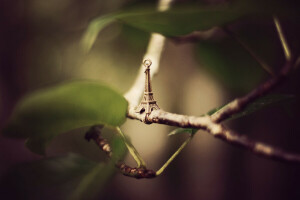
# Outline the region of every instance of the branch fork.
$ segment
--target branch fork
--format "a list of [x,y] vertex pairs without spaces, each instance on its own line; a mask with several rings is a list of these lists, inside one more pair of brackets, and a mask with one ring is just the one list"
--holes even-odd
[[[288,153],[260,142],[253,141],[246,137],[238,134],[222,125],[221,122],[225,120],[232,115],[241,111],[250,103],[262,96],[268,93],[285,80],[291,70],[296,64],[296,59],[292,55],[278,19],[274,16],[274,23],[286,57],[286,61],[281,70],[277,75],[274,75],[268,80],[244,96],[234,100],[226,106],[210,116],[207,115],[198,117],[196,116],[189,116],[171,113],[161,110],[154,110],[147,116],[144,114],[135,112],[134,107],[134,103],[128,99],[129,103],[127,118],[139,120],[145,123],[155,123],[187,128],[193,128],[205,130],[206,132],[231,144],[240,146],[251,151],[256,154],[264,157],[283,161],[300,163],[300,155]],[[265,63],[260,61],[259,63]],[[132,87],[129,91],[133,89]]]
[[[277,75],[260,59],[247,46],[228,29],[224,28],[223,30],[237,40],[262,67],[272,75],[271,78],[244,96],[234,100],[226,106],[210,116],[206,115],[202,116],[189,116],[167,112],[159,108],[154,99],[151,84],[151,78],[159,71],[159,62],[164,45],[165,39],[162,35],[155,33],[151,35],[147,51],[145,55],[143,64],[134,83],[127,93],[124,95],[129,104],[127,115],[128,118],[138,120],[147,124],[156,123],[185,128],[192,128],[205,130],[208,133],[228,143],[242,147],[260,156],[281,161],[288,162],[300,163],[300,155],[293,154],[283,151],[260,142],[253,141],[245,136],[238,134],[222,125],[221,122],[225,120],[232,115],[241,111],[250,103],[262,96],[268,93],[274,88],[284,81],[286,77],[294,66],[298,63],[293,55],[290,50],[280,24],[278,18],[274,17],[274,23],[286,58],[286,62],[283,66],[281,70]],[[116,166],[124,175],[136,178],[152,178],[161,174],[172,161],[192,139],[193,133],[187,139],[169,159],[157,172],[146,168],[146,164],[136,150],[133,145],[126,141],[125,136],[118,127],[118,131],[123,138],[126,145],[130,153],[136,161],[138,166],[133,168],[128,166],[121,162],[117,163]],[[107,142],[98,135],[90,136],[87,135],[87,139],[93,139],[100,148],[110,157],[112,153]],[[159,0],[159,11],[164,11],[168,9],[172,0]],[[189,36],[181,38],[181,42],[189,41]],[[198,39],[198,35],[192,35],[192,40]],[[143,78],[145,72],[145,82],[143,90]],[[153,66],[150,74],[150,68],[153,60]],[[138,104],[142,96],[142,99],[139,105]]]

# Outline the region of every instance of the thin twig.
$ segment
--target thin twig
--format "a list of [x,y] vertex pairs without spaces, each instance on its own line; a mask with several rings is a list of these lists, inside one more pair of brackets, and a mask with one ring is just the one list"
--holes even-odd
[[169,165],[176,157],[185,147],[190,141],[191,141],[192,137],[191,135],[188,139],[186,139],[183,143],[177,150],[167,161],[156,173],[156,177],[157,176],[161,175],[164,171]]
[[117,130],[118,132],[121,136],[129,152],[136,162],[138,166],[138,168],[146,168],[146,164],[145,162],[140,155],[133,145],[126,139],[126,137],[119,127],[117,127]]

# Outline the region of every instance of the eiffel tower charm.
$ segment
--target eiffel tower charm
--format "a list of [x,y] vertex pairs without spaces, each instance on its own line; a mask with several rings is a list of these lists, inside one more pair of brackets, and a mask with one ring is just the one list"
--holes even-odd
[[160,109],[156,103],[156,102],[153,97],[152,86],[151,88],[150,71],[150,67],[152,63],[150,59],[146,59],[143,63],[146,69],[145,70],[145,85],[144,94],[142,99],[139,105],[135,110],[137,113],[141,113],[145,112],[148,117],[153,110],[158,110]]

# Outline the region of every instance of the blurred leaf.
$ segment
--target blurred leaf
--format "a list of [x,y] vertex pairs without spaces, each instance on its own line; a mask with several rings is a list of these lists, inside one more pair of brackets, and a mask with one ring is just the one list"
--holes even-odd
[[210,116],[214,114],[214,113],[218,111],[227,105],[226,103],[225,105],[223,105],[219,107],[213,109],[206,113],[206,114]]
[[131,45],[128,47],[133,47],[134,49],[135,50],[140,53],[145,51],[145,50],[147,47],[149,39],[150,34],[149,33],[136,28],[125,24],[125,25],[122,26],[122,30],[121,39],[122,41],[126,41]]
[[[280,103],[286,103],[295,98],[294,97],[293,95],[274,94],[270,94],[260,98],[255,101],[251,103],[247,106],[240,112],[232,115],[225,120],[231,120],[243,117],[253,113],[267,107],[272,106],[278,105]],[[226,105],[228,104],[224,105],[219,108],[214,109],[208,112],[208,115],[211,115],[215,113],[224,107],[228,106]]]
[[10,120],[8,125],[3,132],[6,136],[13,137],[19,137],[28,138],[27,145],[32,151],[41,154],[45,153],[45,147],[55,136],[63,132],[81,127],[94,125],[95,124],[102,124],[106,125],[117,126],[123,123],[126,117],[127,103],[123,96],[106,86],[95,82],[73,82],[38,91],[24,98],[16,107]]
[[185,5],[187,6],[174,7],[167,11],[163,12],[159,12],[154,8],[144,7],[136,9],[131,10],[127,13],[123,13],[118,19],[123,22],[148,32],[157,32],[162,34],[166,36],[175,36],[184,35],[192,32],[198,30],[206,30],[216,26],[221,26],[227,24],[240,18],[248,14],[248,11],[241,7],[241,5],[231,4],[230,5],[208,6],[193,6]]
[[111,164],[107,166],[102,163],[96,166],[87,173],[82,179],[79,184],[74,190],[73,194],[69,198],[73,200],[78,199],[93,199],[91,198],[96,195],[103,186],[107,180],[111,177],[111,170],[114,166],[115,165]]
[[212,41],[202,41],[198,43],[197,55],[201,64],[200,66],[205,68],[221,82],[225,87],[238,94],[244,93],[254,88],[266,73],[266,71],[251,55],[248,51],[252,52],[257,58],[270,67],[271,71],[277,71],[284,59],[280,42],[272,20],[266,21],[246,20],[233,27],[228,31],[228,37]]
[[[284,61],[284,58],[281,44],[277,33],[275,29],[273,20],[259,21],[255,20],[246,20],[242,23],[239,23],[238,27],[232,29],[232,35],[241,40],[259,59],[263,61],[270,66],[271,70],[276,71],[281,69],[277,69],[277,67],[281,67],[281,60]],[[240,46],[242,48],[239,50],[247,52],[244,47]]]
[[91,22],[84,34],[81,42],[83,47],[83,51],[86,52],[88,52],[91,48],[95,42],[100,31],[115,20],[115,16],[113,15],[109,15],[105,16],[102,16],[95,19]]
[[211,28],[211,27],[223,25],[239,18],[245,14],[245,10],[238,6],[228,6],[223,6],[213,7],[201,6],[197,7],[191,6],[173,8],[169,11],[163,12],[158,12],[154,6],[147,6],[130,9],[117,13],[96,18],[92,20],[83,36],[82,43],[84,50],[88,51],[92,46],[95,41],[98,34],[104,27],[115,20],[119,20],[134,27],[141,29],[147,32],[158,32],[167,36],[174,36],[187,34],[196,30],[203,30]]
[[178,128],[174,130],[167,135],[170,136],[171,136],[179,134],[186,133],[193,135],[194,134],[198,131],[198,129],[192,128]]
[[[86,159],[76,154],[70,154],[65,156],[49,158],[45,158],[41,160],[24,164],[20,164],[10,169],[8,173],[1,179],[1,189],[5,191],[2,195],[10,197],[9,199],[79,199],[91,199],[95,198],[111,178],[115,171],[114,162],[115,158],[107,163],[97,163]],[[126,146],[122,141],[121,137],[116,137],[113,139],[114,145],[112,147],[115,157],[119,158],[123,158],[126,152]],[[51,195],[52,192],[55,196]]]
[[91,48],[96,39],[98,34],[105,26],[114,21],[117,20],[148,32],[157,32],[167,36],[176,36],[188,34],[194,31],[202,30],[206,30],[216,26],[222,26],[246,16],[265,17],[270,17],[276,14],[289,15],[293,18],[298,17],[298,10],[292,6],[288,6],[287,3],[278,0],[270,2],[265,0],[255,1],[238,0],[230,3],[212,6],[196,5],[191,4],[171,7],[168,11],[162,12],[157,11],[156,6],[144,6],[127,9],[117,13],[99,17],[92,20],[82,40],[83,48],[87,51]]
[[235,41],[230,38],[227,38],[222,40],[216,41],[201,41],[198,45],[198,57],[201,63],[202,63],[201,67],[205,67],[207,71],[215,75],[218,80],[227,87],[235,92],[240,93],[248,92],[251,89],[260,81],[264,72],[260,65]]
[[120,160],[124,158],[126,150],[127,150],[125,145],[122,139],[118,135],[118,138],[112,141],[112,145],[113,155],[109,163],[105,165],[101,164],[94,168],[88,173],[84,176],[72,194],[71,193],[70,199],[74,200],[87,199],[94,199],[101,190],[105,184],[111,177],[112,176],[114,171],[115,171],[115,163]]

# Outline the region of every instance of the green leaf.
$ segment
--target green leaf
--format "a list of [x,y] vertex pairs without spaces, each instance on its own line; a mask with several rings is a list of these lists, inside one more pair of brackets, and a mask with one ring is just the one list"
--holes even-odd
[[251,89],[256,86],[258,82],[262,79],[264,72],[260,65],[235,41],[230,38],[225,39],[216,41],[202,41],[198,44],[197,53],[199,61],[202,64],[198,66],[204,67],[207,71],[213,75],[227,88],[237,93],[243,93],[247,92]]
[[145,6],[141,6],[124,10],[120,12],[96,18],[90,22],[87,30],[84,34],[83,41],[82,39],[83,48],[87,51],[91,48],[96,39],[99,32],[106,26],[114,21],[120,21],[124,23],[147,32],[155,32],[160,33],[166,36],[176,36],[188,34],[194,31],[206,30],[216,26],[222,26],[233,22],[244,17],[251,16],[269,18],[274,15],[279,14],[293,19],[299,17],[298,12],[298,7],[292,6],[283,1],[276,0],[272,0],[272,2],[264,0],[256,1],[238,0],[229,3],[211,6],[188,4],[177,6],[172,6],[168,11],[162,12],[157,11],[156,5]]
[[[273,94],[272,94],[260,98],[246,106],[241,112],[234,114],[226,119],[227,120],[231,120],[243,117],[251,114],[262,109],[270,106],[274,106],[279,104],[280,103],[285,103],[290,101],[295,98],[294,97],[293,95]],[[207,113],[209,115],[211,115],[215,113],[221,109],[226,107],[229,104],[227,104],[212,110]]]
[[101,190],[107,181],[112,177],[113,173],[115,170],[115,163],[120,160],[124,158],[126,150],[127,150],[124,142],[122,138],[118,136],[117,138],[112,141],[112,147],[113,155],[109,163],[105,165],[101,164],[95,167],[88,173],[84,176],[72,194],[71,193],[70,199],[74,200],[87,199],[93,199]]
[[6,136],[28,138],[27,145],[33,152],[44,154],[46,145],[56,136],[61,133],[74,129],[86,126],[90,126],[96,124],[101,124],[113,126],[121,125],[126,119],[127,102],[123,96],[106,86],[95,82],[81,81],[83,82],[72,82],[46,89],[41,90],[30,95],[21,100],[16,107],[10,120],[3,132]]
[[192,32],[198,30],[206,30],[216,26],[222,26],[236,20],[240,18],[246,14],[244,9],[239,9],[235,6],[229,6],[226,5],[222,6],[218,6],[214,7],[210,6],[184,6],[171,8],[169,11],[163,12],[158,12],[156,9],[142,8],[130,12],[123,15],[118,18],[121,21],[130,25],[148,32],[157,32],[162,34],[166,36],[175,36],[184,35]]
[[198,129],[192,128],[178,128],[174,130],[167,135],[170,136],[171,136],[179,134],[187,133],[193,135],[198,131]]
[[120,21],[124,23],[145,31],[148,32],[157,32],[167,36],[175,36],[187,34],[197,30],[205,30],[215,26],[221,26],[238,19],[243,16],[247,15],[249,12],[240,4],[232,4],[231,6],[225,5],[215,7],[209,6],[184,6],[172,8],[168,11],[164,12],[158,12],[155,6],[146,6],[128,9],[121,12],[99,17],[92,20],[84,34],[82,41],[83,48],[86,52],[91,48],[101,30],[106,26],[114,21]]
[[100,193],[116,171],[114,164],[115,158],[123,159],[126,152],[126,146],[119,135],[112,140],[115,145],[112,146],[114,158],[107,163],[98,163],[86,159],[76,154],[71,154],[64,156],[49,158],[45,158],[40,160],[22,164],[12,167],[1,180],[0,185],[2,189],[8,193],[10,199],[41,199],[45,198],[48,199],[51,192],[55,191],[54,199],[73,199],[71,200],[80,199],[93,199]]
[[224,104],[226,105],[223,105],[219,107],[213,109],[207,112],[206,114],[210,116],[212,115],[226,106],[228,104]]
[[81,41],[82,47],[83,45],[83,50],[85,53],[89,51],[95,42],[100,31],[115,20],[115,16],[113,15],[105,15],[107,16],[102,16],[97,18],[92,21],[85,32]]

